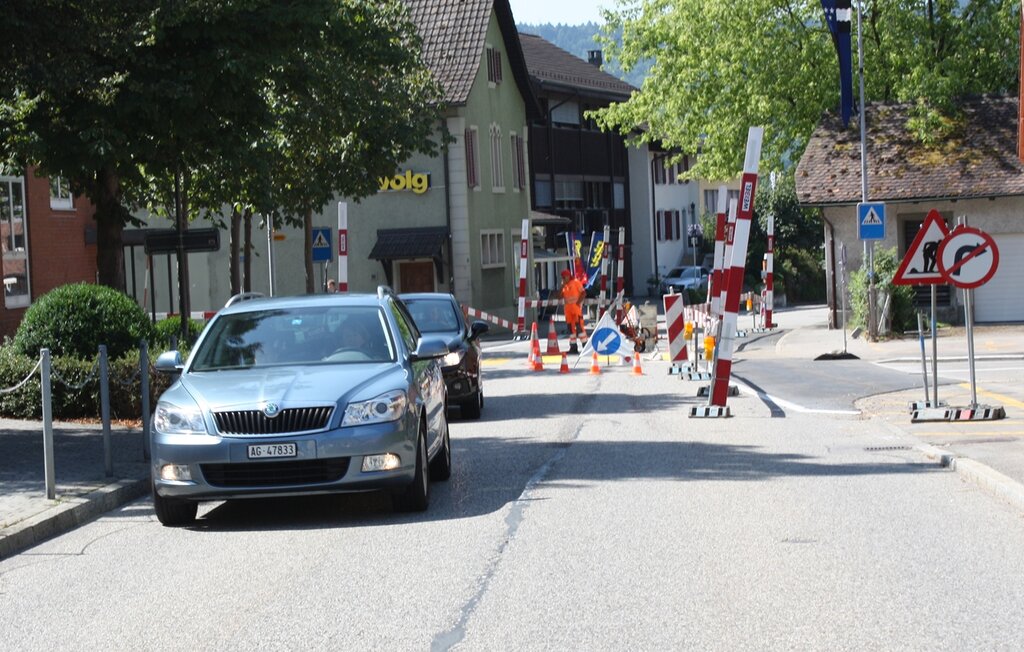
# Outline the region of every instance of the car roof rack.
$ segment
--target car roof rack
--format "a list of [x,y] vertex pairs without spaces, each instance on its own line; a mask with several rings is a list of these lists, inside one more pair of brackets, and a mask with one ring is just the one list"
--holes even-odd
[[388,296],[395,296],[395,292],[390,286],[386,285],[379,285],[377,288],[377,295],[378,299],[382,299]]
[[232,296],[226,303],[224,307],[226,308],[243,301],[261,298],[265,296],[263,293],[255,292],[242,292]]

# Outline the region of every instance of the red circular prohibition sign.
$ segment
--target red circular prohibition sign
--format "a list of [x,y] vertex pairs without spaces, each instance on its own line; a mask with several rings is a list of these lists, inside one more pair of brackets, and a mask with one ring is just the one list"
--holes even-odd
[[943,239],[938,248],[937,255],[937,267],[942,276],[950,283],[960,288],[967,289],[977,288],[990,280],[998,267],[999,253],[994,239],[987,233],[975,228],[961,226],[956,228]]

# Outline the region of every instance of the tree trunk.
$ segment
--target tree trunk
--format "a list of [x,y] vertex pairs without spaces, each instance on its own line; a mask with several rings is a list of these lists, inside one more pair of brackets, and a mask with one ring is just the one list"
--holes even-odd
[[94,182],[87,192],[96,208],[94,217],[97,227],[97,282],[124,292],[125,288],[124,259],[122,240],[122,231],[127,219],[127,210],[120,204],[121,190],[119,175],[112,169],[108,167],[97,171]]
[[304,264],[305,268],[306,294],[313,294],[315,286],[314,270],[312,260],[312,210],[308,209],[305,213],[304,218]]
[[229,245],[230,249],[229,260],[230,286],[230,292],[233,297],[241,291],[240,258],[241,242],[240,244],[241,217],[240,207],[237,206],[232,208],[230,227],[230,241]]
[[244,267],[243,291],[248,292],[252,292],[252,259],[253,255],[252,234],[252,209],[246,208],[243,215],[244,235],[244,247],[245,255],[243,269]]

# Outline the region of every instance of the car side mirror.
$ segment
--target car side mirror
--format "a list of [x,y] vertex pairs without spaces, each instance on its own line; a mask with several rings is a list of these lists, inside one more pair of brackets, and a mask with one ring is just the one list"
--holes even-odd
[[176,350],[162,353],[157,359],[154,365],[155,370],[160,373],[171,374],[179,374],[183,371],[184,365],[180,352]]
[[414,352],[409,356],[412,361],[428,360],[442,357],[446,355],[450,352],[447,344],[443,339],[437,338],[427,338],[421,337]]
[[472,323],[470,327],[470,335],[469,339],[472,340],[477,338],[489,331],[489,325],[486,321],[478,320]]

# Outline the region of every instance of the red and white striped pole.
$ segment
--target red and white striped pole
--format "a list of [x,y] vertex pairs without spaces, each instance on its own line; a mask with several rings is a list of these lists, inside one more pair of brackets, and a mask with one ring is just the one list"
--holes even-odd
[[729,279],[732,262],[732,254],[738,206],[738,202],[735,198],[728,201],[728,207],[724,237],[722,280],[721,293],[720,295],[719,318],[724,317],[724,308],[730,288]]
[[716,213],[716,224],[713,268],[711,282],[711,312],[715,318],[721,317],[721,307],[724,279],[723,269],[724,265],[725,237],[727,215],[728,194],[726,186],[720,186],[718,190]]
[[720,343],[716,345],[717,357],[709,405],[725,407],[728,394],[734,345],[737,332],[737,321],[749,235],[754,207],[754,200],[758,176],[760,154],[763,135],[763,127],[749,127],[744,168],[741,182],[740,199],[732,242],[732,255],[727,282],[726,295]]
[[773,304],[773,263],[774,241],[774,214],[768,216],[767,233],[766,272],[765,286],[764,309],[765,316],[763,326],[767,329],[774,328],[774,324],[772,320]]
[[338,267],[337,292],[348,292],[348,238],[347,215],[347,202],[338,202]]
[[624,293],[624,269],[625,247],[625,227],[619,227],[618,232],[617,261],[616,295],[620,298],[617,304],[615,319],[616,323],[621,323],[623,316],[622,302],[621,298]]
[[522,224],[522,228],[520,252],[520,267],[519,290],[516,335],[521,336],[525,335],[525,307],[527,287],[528,256],[529,234],[529,218],[524,218]]
[[609,261],[609,252],[611,244],[610,239],[610,226],[606,224],[603,228],[603,239],[601,268],[600,291],[598,305],[598,312],[600,315],[611,300],[610,291],[608,283]]

